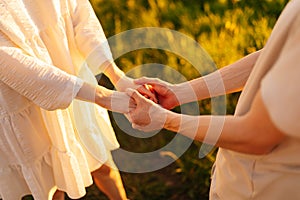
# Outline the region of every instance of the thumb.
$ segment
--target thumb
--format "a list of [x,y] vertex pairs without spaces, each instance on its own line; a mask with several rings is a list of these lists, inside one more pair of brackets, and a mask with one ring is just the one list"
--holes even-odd
[[132,128],[137,130],[141,130],[141,127],[133,122],[131,122],[132,124]]
[[127,114],[124,114],[126,118],[127,118],[130,123],[132,123],[132,119],[130,114],[129,113],[125,113]]
[[142,85],[145,84],[153,84],[157,83],[157,80],[154,78],[143,77],[141,78],[135,79],[134,82],[136,84]]
[[137,130],[145,132],[150,132],[154,130],[152,129],[148,129],[146,124],[146,126],[144,126],[138,125],[134,123],[132,123],[132,128]]
[[135,90],[131,88],[127,88],[126,90],[126,94],[130,96],[136,103],[140,102],[143,97],[140,95],[140,93]]

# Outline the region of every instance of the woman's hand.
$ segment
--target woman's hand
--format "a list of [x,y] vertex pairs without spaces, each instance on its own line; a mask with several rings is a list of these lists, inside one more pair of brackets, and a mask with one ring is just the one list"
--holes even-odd
[[179,102],[177,97],[175,93],[176,85],[171,84],[167,82],[161,80],[157,78],[151,78],[144,77],[134,80],[134,84],[135,83],[139,85],[148,85],[148,88],[150,85],[150,90],[154,91],[155,94],[157,98],[159,104],[163,107],[167,109],[171,109],[179,105]]
[[114,112],[125,113],[125,114],[129,112],[129,108],[130,98],[125,92],[120,92],[107,89],[103,87],[99,86],[97,89],[95,100],[96,103],[101,106],[105,108]]
[[133,79],[125,75],[123,75],[115,85],[116,89],[119,91],[120,91],[124,92],[127,88],[131,88],[136,90],[140,93],[146,98],[151,100],[156,103],[158,103],[155,92],[152,89],[151,91],[151,86],[146,85],[148,84],[139,85],[141,84],[136,84]]
[[106,65],[104,72],[104,73],[110,80],[118,91],[125,92],[125,91],[127,88],[131,88],[136,90],[140,92],[142,95],[151,100],[157,103],[157,99],[154,93],[153,93],[149,90],[143,85],[139,85],[134,83],[133,79],[125,75],[125,73],[117,67],[117,65],[113,62],[107,62],[103,64]]
[[107,88],[98,85],[94,85],[86,82],[85,81],[76,96],[76,100],[77,99],[89,102],[95,103],[100,106],[112,111],[122,113],[127,113],[129,112],[129,108],[130,98],[125,92],[119,92],[107,89]]

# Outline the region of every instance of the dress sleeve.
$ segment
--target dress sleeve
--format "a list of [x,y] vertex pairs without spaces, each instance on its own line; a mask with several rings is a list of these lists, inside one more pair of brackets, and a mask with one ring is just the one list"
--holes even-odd
[[262,81],[261,86],[262,97],[265,105],[267,109],[274,124],[282,131],[288,135],[300,138],[300,125],[299,121],[300,117],[300,51],[300,29],[299,25],[300,21],[300,15],[294,22],[290,29],[287,41],[284,45],[281,53],[275,64],[272,68],[266,75]]
[[82,54],[86,59],[88,64],[94,75],[96,75],[104,71],[105,66],[101,64],[108,62],[113,62],[113,58],[108,42],[101,25],[89,1],[87,0],[73,0],[71,8],[71,14],[75,35],[75,40],[78,48]]
[[68,107],[83,84],[82,80],[74,76],[70,75],[55,67],[23,53],[22,50],[14,47],[0,47],[0,80],[10,87],[36,104],[46,110],[62,109]]

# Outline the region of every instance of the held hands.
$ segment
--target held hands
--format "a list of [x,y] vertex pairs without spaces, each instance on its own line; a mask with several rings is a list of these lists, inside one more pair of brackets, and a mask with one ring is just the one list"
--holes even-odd
[[163,128],[167,117],[167,113],[168,111],[164,109],[157,104],[150,100],[145,98],[138,91],[131,89],[127,89],[126,92],[131,98],[129,109],[129,113],[127,115],[128,118],[131,123],[133,128],[148,132],[149,131],[158,130]]
[[125,73],[118,68],[114,62],[106,62],[102,65],[106,65],[104,72],[104,74],[108,76],[108,77],[111,81],[118,91],[123,92],[128,88],[136,89],[137,90],[142,94],[153,101],[157,103],[157,100],[154,93],[153,93],[147,89],[142,85],[141,85],[134,83],[133,79],[125,75]]
[[171,109],[179,105],[179,103],[174,91],[175,91],[176,85],[171,84],[167,82],[161,80],[157,78],[152,78],[142,77],[142,78],[134,80],[134,83],[140,85],[148,85],[149,88],[150,86],[150,91],[156,95],[157,101],[156,103],[158,103],[163,107],[167,109]]
[[[114,63],[106,63],[107,66],[104,72],[109,78],[119,92],[114,91],[114,92],[107,95],[101,95],[102,91],[96,96],[100,96],[99,100],[107,99],[104,103],[104,108],[106,102],[106,107],[113,111],[124,113],[129,119],[133,123],[133,127],[138,129],[142,129],[148,131],[160,129],[163,127],[166,117],[165,110],[160,107],[155,103],[160,103],[165,107],[169,109],[175,107],[177,104],[175,96],[171,88],[172,85],[157,79],[146,79],[146,78],[135,81],[129,77],[124,74]],[[127,90],[127,95],[124,93],[127,88],[132,88]],[[108,101],[111,105],[107,105]],[[102,98],[106,96],[107,98]]]
[[133,79],[125,75],[123,75],[115,85],[117,90],[119,91],[126,92],[124,91],[128,88],[131,88],[136,90],[144,96],[149,99],[156,103],[158,103],[158,101],[156,97],[155,92],[151,91],[150,88],[147,87],[146,84],[136,84]]
[[117,98],[123,96],[119,94],[113,95],[112,106],[114,109],[121,110],[125,102],[128,106],[128,96],[130,96],[129,107],[129,112],[123,112],[127,117],[132,124],[133,128],[141,130],[148,132],[149,131],[158,130],[163,128],[166,120],[167,113],[168,111],[162,108],[171,109],[179,105],[179,103],[174,92],[176,85],[171,84],[155,78],[148,78],[144,77],[139,79],[134,80],[124,75],[119,80],[115,85],[118,91],[123,91],[119,93],[126,91],[127,95],[129,95],[125,98]]
[[[167,119],[168,109],[174,108],[175,106],[179,105],[178,99],[177,99],[175,94],[176,86],[169,83],[156,78],[148,78],[144,77],[139,79],[134,80],[134,83],[142,85],[156,96],[159,105],[147,99],[146,95],[142,93],[141,94],[137,91],[131,89],[127,89],[126,92],[131,98],[130,105],[129,113],[127,115],[132,124],[133,128],[148,132],[149,131],[158,130],[164,128]],[[163,109],[162,107],[167,108]]]

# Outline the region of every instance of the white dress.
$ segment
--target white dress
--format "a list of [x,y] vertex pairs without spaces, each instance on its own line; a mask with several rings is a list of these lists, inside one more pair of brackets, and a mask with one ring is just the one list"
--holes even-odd
[[[74,100],[75,96],[82,84],[82,79],[91,83],[98,84],[94,76],[102,70],[99,66],[104,62],[112,59],[111,53],[100,25],[88,0],[0,0],[0,141],[0,194],[3,200],[14,200],[19,199],[26,194],[32,194],[36,200],[46,200],[55,187],[67,192],[71,198],[78,198],[85,195],[85,187],[93,184],[90,172],[101,166],[107,159],[109,151],[117,148],[119,144],[116,139],[106,110],[93,104]],[[90,146],[84,146],[87,142]]]

